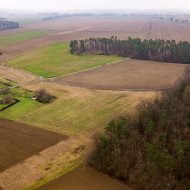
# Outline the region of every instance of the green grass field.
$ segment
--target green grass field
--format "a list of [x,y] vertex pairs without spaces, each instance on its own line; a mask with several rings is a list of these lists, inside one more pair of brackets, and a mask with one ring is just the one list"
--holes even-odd
[[19,97],[20,102],[9,108],[5,110],[0,113],[0,118],[4,118],[12,120],[19,120],[22,116],[24,120],[24,117],[27,111],[28,112],[29,112],[35,109],[40,107],[41,105],[42,107],[42,104],[36,101],[32,100],[28,98],[23,97]]
[[102,128],[109,120],[111,118],[117,113],[117,116],[120,112],[119,111],[121,108],[122,97],[112,96],[105,96],[97,97],[94,96],[83,99],[72,98],[60,101],[61,100],[57,100],[53,103],[45,105],[39,103],[35,101],[24,98],[18,98],[22,101],[12,107],[0,113],[0,117],[4,118],[23,122],[28,124],[47,129],[57,132],[69,135],[74,135],[89,131],[91,129],[96,128]]
[[9,105],[7,104],[0,104],[0,110],[6,107],[7,106]]
[[6,47],[6,46],[15,44],[21,42],[34,39],[37,38],[47,35],[51,32],[50,31],[36,30],[34,31],[26,31],[13,34],[9,34],[0,36],[0,48]]
[[[11,88],[7,94],[11,94],[11,97],[12,95],[14,99],[18,99],[20,102],[3,111],[0,112],[0,118],[7,118],[12,120],[16,120],[23,116],[25,113],[43,105],[43,104],[40,103],[31,99],[32,93],[28,91],[24,90],[20,88],[13,88],[12,90]],[[14,85],[14,83],[10,81],[8,81],[2,78],[0,78],[0,89],[3,89]],[[1,109],[7,106],[9,104],[0,104],[0,109]],[[0,99],[4,96],[2,95],[4,94],[0,95]]]
[[122,59],[121,57],[113,56],[93,55],[89,55],[79,56],[70,54],[69,47],[69,45],[65,43],[55,43],[57,44],[50,45],[46,47],[29,53],[18,57],[15,59],[6,63],[8,64],[6,65],[11,66],[23,69],[28,71],[48,78],[57,76],[66,75],[71,73],[80,71],[97,66],[98,66],[106,64]]
[[[30,99],[22,98],[20,103],[18,103],[14,106],[0,113],[0,117],[4,118],[18,121],[42,128],[68,135],[76,135],[96,130],[103,129],[109,121],[118,116],[127,113],[127,111],[131,111],[134,107],[142,98],[147,96],[149,94],[134,93],[118,94],[107,92],[99,92],[94,91],[92,92],[85,89],[74,91],[69,91],[62,89],[56,89],[52,92],[53,91],[49,91],[58,98],[52,103],[48,104],[42,104],[37,102]],[[47,89],[54,86],[52,84],[48,84]]]

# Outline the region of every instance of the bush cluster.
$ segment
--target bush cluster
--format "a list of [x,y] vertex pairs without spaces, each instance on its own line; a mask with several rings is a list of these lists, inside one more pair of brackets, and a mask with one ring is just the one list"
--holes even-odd
[[48,93],[45,89],[39,89],[41,90],[37,90],[35,93],[34,97],[36,97],[36,100],[42,103],[51,103],[54,99],[54,97]]

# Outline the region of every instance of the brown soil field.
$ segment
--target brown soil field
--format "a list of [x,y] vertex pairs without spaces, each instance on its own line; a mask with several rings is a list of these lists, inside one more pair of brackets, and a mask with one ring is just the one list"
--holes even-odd
[[53,176],[53,179],[61,175],[66,172],[70,171],[74,168],[80,165],[79,160],[82,162],[83,156],[87,148],[83,149],[89,142],[92,138],[85,136],[77,137],[74,138],[70,137],[66,139],[65,138],[56,144],[46,148],[37,154],[33,155],[32,156],[17,164],[10,167],[4,171],[0,173],[0,187],[5,190],[17,190],[24,189],[29,186],[37,183],[41,180],[49,178],[49,176]]
[[29,29],[53,30],[66,31],[71,31],[80,29],[85,27],[85,31],[111,31],[127,32],[136,33],[143,32],[143,29],[146,30],[146,27],[145,27],[148,23],[150,19],[149,18],[133,17],[112,16],[71,16],[73,17],[68,17],[46,21],[35,24],[27,25],[26,28]]
[[56,144],[62,140],[67,138],[68,137],[55,133],[51,132],[38,128],[37,128],[20,123],[15,122],[6,120],[0,120],[0,144],[1,142],[0,151],[0,172],[1,172],[12,166],[25,160],[25,159],[37,154],[44,149],[45,149]]
[[87,167],[81,167],[83,168],[78,168],[71,172],[49,183],[37,189],[42,190],[54,190],[52,189],[61,190],[109,190],[129,190],[131,189],[124,184],[118,181],[91,168]]
[[63,40],[62,36],[56,35],[47,35],[49,36],[42,37],[35,39],[17,43],[1,49],[2,55],[0,57],[0,62],[6,61],[7,60],[12,59],[18,55],[22,54],[26,52],[34,50],[34,49],[43,47],[49,44],[58,42],[63,41]]
[[[110,17],[102,16],[89,16],[91,17],[83,16],[73,17],[67,17],[65,18],[39,22],[35,24],[29,24],[24,27],[19,29],[11,30],[0,32],[0,35],[4,35],[12,33],[18,33],[23,31],[38,30],[48,30],[54,32],[52,34],[32,40],[21,42],[14,44],[2,49],[3,55],[0,56],[0,61],[5,61],[18,55],[35,49],[43,47],[51,43],[65,41],[69,42],[70,40],[79,39],[83,39],[91,37],[104,37],[117,36],[121,39],[126,39],[129,37],[150,38],[156,39],[157,38],[173,40],[183,40],[190,41],[190,24],[179,23],[171,22],[167,19],[162,20],[157,18],[147,17],[133,16],[108,16]],[[150,25],[153,25],[150,32]]]
[[122,61],[118,63],[113,64],[109,64],[98,68],[92,69],[67,76],[63,77],[59,77],[52,80],[54,82],[75,86],[95,89],[110,90],[145,90],[149,91],[154,90],[161,90],[169,88],[182,76],[187,65],[183,64],[165,63],[161,63],[149,61],[145,61],[129,59],[128,60]]
[[164,20],[153,20],[152,23],[152,29],[149,36],[147,37],[154,39],[159,39],[172,40],[181,41],[179,40],[186,41],[190,41],[190,35],[189,37],[190,29],[190,24],[178,23],[168,21]]
[[113,35],[117,36],[122,39],[126,39],[129,36],[134,36],[138,34],[142,38],[145,36],[144,33],[147,33],[149,22],[148,20],[138,19],[134,18],[136,19],[116,18],[102,17],[98,18],[94,17],[69,17],[67,18],[40,22],[36,24],[27,25],[26,27],[18,29],[5,31],[1,32],[0,33],[2,35],[17,33],[25,31],[36,30],[46,30],[53,31],[53,34],[35,39],[17,43],[1,49],[2,54],[3,53],[0,57],[0,61],[5,61],[18,55],[35,49],[43,47],[49,44],[58,42],[62,41],[66,41],[68,42],[75,39],[82,39],[92,37],[109,37]]
[[[95,16],[88,17],[82,16],[76,17],[68,17],[60,19],[45,21],[47,22],[42,22],[35,24],[27,25],[27,29],[35,29],[65,31],[69,31],[78,30],[83,27],[83,31],[78,31],[76,37],[75,35],[70,39],[75,39],[78,35],[84,38],[88,37],[99,36],[104,36],[109,37],[113,35],[117,35],[120,39],[125,39],[129,36],[133,37],[146,38],[175,40],[180,41],[178,40],[183,40],[190,41],[190,35],[189,37],[190,28],[190,24],[186,24],[178,22],[171,22],[168,18],[162,19],[156,18],[149,16],[150,17],[132,16],[99,16],[95,17]],[[66,35],[66,40],[71,38]],[[150,25],[152,25],[151,30],[149,34]]]

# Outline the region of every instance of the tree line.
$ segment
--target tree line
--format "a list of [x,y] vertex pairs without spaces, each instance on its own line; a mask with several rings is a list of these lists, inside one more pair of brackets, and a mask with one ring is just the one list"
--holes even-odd
[[130,37],[126,40],[121,40],[116,37],[111,36],[113,37],[109,38],[91,38],[83,40],[75,40],[70,42],[70,50],[72,54],[82,55],[83,54],[87,54],[110,55],[114,55],[133,58],[138,59],[155,61],[164,62],[184,63],[189,64],[190,62],[190,43],[186,41],[177,42],[173,40],[161,40],[159,39],[155,40],[149,39],[142,40],[138,38],[132,38]]
[[121,118],[115,121],[109,123],[105,130],[105,134],[99,135],[96,138],[96,144],[94,152],[90,162],[92,164],[97,168],[102,171],[126,181],[138,190],[144,189],[151,190],[189,190],[190,184],[190,112],[190,72],[188,71],[183,80],[178,83],[174,88],[167,91],[153,101],[144,102],[139,108],[137,115],[130,119],[125,118]]
[[19,23],[10,21],[2,20],[0,20],[0,31],[3,30],[11,29],[18,28],[19,28]]

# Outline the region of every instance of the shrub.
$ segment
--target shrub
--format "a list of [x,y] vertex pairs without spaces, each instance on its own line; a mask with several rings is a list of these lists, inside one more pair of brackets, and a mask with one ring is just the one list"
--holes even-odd
[[36,100],[42,103],[51,103],[53,101],[54,97],[55,96],[50,95],[45,89],[41,89],[35,92],[35,94]]

